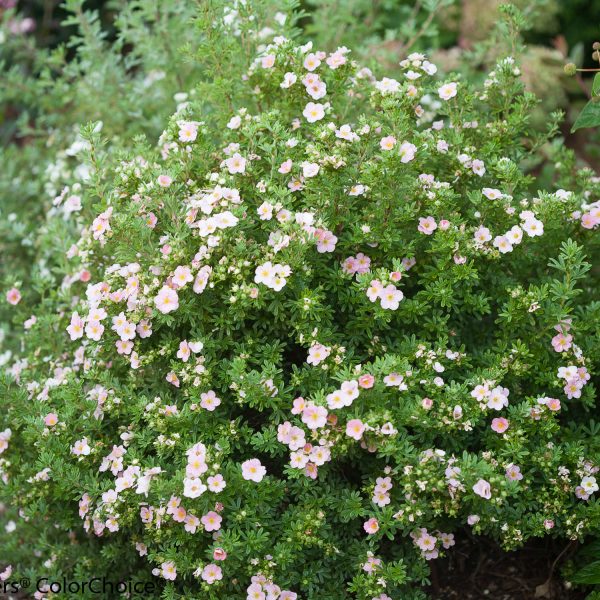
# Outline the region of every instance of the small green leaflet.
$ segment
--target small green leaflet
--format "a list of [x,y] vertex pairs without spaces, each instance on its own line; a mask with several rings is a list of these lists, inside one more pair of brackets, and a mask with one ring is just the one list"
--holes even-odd
[[[581,128],[595,127],[600,126],[600,102],[591,99],[585,106],[577,118],[571,130],[572,133]],[[594,82],[594,87],[600,86],[600,80],[597,84],[595,79]]]

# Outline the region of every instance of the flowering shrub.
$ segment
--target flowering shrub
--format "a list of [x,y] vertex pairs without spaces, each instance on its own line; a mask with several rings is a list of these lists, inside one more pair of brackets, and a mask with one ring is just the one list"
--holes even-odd
[[[598,255],[599,183],[590,172],[571,169],[566,154],[556,173],[572,189],[535,190],[535,179],[524,170],[547,139],[529,130],[528,116],[537,101],[523,90],[515,60],[503,58],[481,88],[457,77],[438,77],[436,66],[417,52],[402,60],[399,81],[359,67],[345,46],[328,54],[279,36],[254,59],[229,106],[198,101],[179,108],[154,148],[136,139],[105,185],[92,162],[102,140],[92,125],[82,133],[91,151],[91,178],[81,189],[81,202],[94,213],[66,254],[66,278],[28,328],[25,356],[12,364],[4,386],[0,441],[1,497],[16,511],[7,546],[17,559],[7,561],[4,576],[35,573],[41,564],[55,575],[121,574],[140,579],[154,575],[168,598],[384,600],[422,597],[428,562],[449,553],[464,528],[499,539],[508,550],[535,536],[557,535],[578,539],[598,529],[598,428],[588,417],[596,402],[593,375],[600,356],[598,273],[590,268]],[[7,302],[19,311],[19,290],[7,289]]]

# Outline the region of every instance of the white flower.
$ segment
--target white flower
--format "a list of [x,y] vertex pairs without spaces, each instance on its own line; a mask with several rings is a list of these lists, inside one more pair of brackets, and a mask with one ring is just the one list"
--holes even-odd
[[399,149],[399,154],[401,158],[401,163],[407,163],[414,159],[417,149],[415,145],[411,143],[405,141],[401,145]]
[[540,236],[544,233],[543,223],[539,220],[535,218],[531,218],[524,221],[521,226],[522,228],[530,237]]
[[587,494],[590,494],[598,491],[599,487],[597,483],[596,478],[592,476],[587,476],[582,479],[580,486],[584,489]]
[[236,153],[225,161],[225,164],[230,174],[245,173],[246,159],[236,152]]
[[237,116],[232,117],[227,124],[228,128],[233,130],[239,128],[241,124],[241,117],[236,115]]
[[290,88],[297,80],[297,76],[292,72],[287,72],[284,76],[284,80],[280,85],[281,88],[284,89]]
[[189,498],[196,498],[203,494],[207,489],[207,488],[202,482],[199,478],[184,478],[184,488],[183,495]]
[[449,100],[457,95],[457,83],[451,82],[452,83],[445,84],[438,89],[438,94],[441,99],[445,100]]
[[303,115],[309,123],[313,123],[322,119],[323,119],[325,114],[323,105],[319,103],[308,102],[303,112]]
[[303,174],[305,178],[309,178],[314,177],[318,174],[320,168],[318,164],[314,163],[306,162],[302,164],[303,168]]
[[375,86],[382,94],[393,93],[398,92],[400,88],[400,83],[396,80],[385,77],[380,81],[376,82]]
[[497,189],[493,188],[489,188],[485,187],[487,188],[483,188],[482,193],[484,196],[491,200],[495,200],[501,198],[502,198],[503,194]]

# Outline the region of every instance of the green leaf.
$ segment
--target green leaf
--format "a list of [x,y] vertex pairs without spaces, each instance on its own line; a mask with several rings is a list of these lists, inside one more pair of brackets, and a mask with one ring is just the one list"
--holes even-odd
[[592,101],[589,101],[578,116],[571,130],[572,133],[581,128],[595,127],[600,126],[600,103]]
[[575,573],[571,578],[574,583],[587,584],[600,584],[600,561],[596,561],[586,565]]
[[592,95],[595,96],[599,96],[600,94],[600,72],[595,75],[592,86]]

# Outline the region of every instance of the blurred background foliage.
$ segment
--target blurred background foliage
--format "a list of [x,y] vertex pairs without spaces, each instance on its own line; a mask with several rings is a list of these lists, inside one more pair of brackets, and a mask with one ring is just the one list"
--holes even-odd
[[[327,50],[346,44],[365,62],[372,57],[384,68],[392,69],[407,51],[436,49],[436,59],[449,69],[457,70],[466,54],[470,59],[471,76],[476,76],[478,68],[483,77],[486,64],[490,64],[502,50],[493,41],[499,10],[506,0],[301,0],[298,5],[304,15],[298,23],[305,36]],[[179,13],[182,26],[204,3],[212,4],[214,0],[192,0],[141,2],[134,0],[90,0],[77,2],[57,0],[0,0],[0,12],[9,13],[13,35],[29,39],[9,58],[23,66],[32,61],[30,75],[36,72],[34,47],[54,51],[54,61],[73,60],[77,52],[72,36],[81,35],[81,20],[72,14],[79,12],[89,14],[93,35],[100,35],[112,52],[130,57],[129,70],[142,55],[144,39],[127,37],[143,19],[154,31],[153,43],[163,43],[166,74],[174,63],[177,50],[165,29],[175,13]],[[585,80],[571,80],[563,75],[562,68],[568,59],[580,66],[592,67],[591,44],[599,38],[600,3],[587,0],[514,0],[513,4],[523,13],[522,37],[527,46],[522,57],[523,75],[529,88],[542,99],[542,111],[547,113],[557,108],[571,109],[575,115],[585,101],[590,83]],[[0,112],[4,140],[20,111],[18,106],[7,107],[3,102]],[[591,161],[596,161],[594,149],[589,147]],[[154,15],[147,9],[155,5]],[[178,77],[181,88],[185,78]],[[148,124],[146,134],[153,128]],[[180,42],[186,42],[184,33]],[[98,46],[98,52],[107,50]]]

